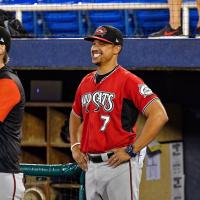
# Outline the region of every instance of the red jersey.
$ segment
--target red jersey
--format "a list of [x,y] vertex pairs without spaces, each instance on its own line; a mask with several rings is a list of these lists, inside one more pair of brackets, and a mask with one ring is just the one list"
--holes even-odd
[[136,137],[135,126],[139,112],[144,112],[147,106],[153,101],[158,98],[144,82],[138,77],[120,66],[118,66],[114,71],[104,78],[98,83],[96,83],[96,72],[93,72],[84,77],[79,86],[76,93],[75,100],[73,104],[73,112],[78,116],[84,120],[81,144],[81,150],[86,153],[102,153],[112,149],[126,146],[129,144],[134,143]]

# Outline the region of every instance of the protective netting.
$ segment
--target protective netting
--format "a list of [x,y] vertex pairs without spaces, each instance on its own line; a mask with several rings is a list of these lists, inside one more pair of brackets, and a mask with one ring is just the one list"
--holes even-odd
[[[150,34],[160,30],[165,27],[168,23],[172,23],[174,27],[180,25],[183,30],[183,35],[189,35],[189,29],[192,34],[197,27],[198,15],[195,2],[194,0],[184,0],[181,5],[179,0],[168,1],[166,0],[0,0],[1,9],[12,12],[20,20],[27,34],[21,34],[22,37],[83,37],[86,35],[90,34],[100,25],[111,25],[116,27],[121,30],[125,37],[146,37]],[[169,10],[173,10],[171,14],[170,14]],[[180,11],[182,7],[182,13]]]

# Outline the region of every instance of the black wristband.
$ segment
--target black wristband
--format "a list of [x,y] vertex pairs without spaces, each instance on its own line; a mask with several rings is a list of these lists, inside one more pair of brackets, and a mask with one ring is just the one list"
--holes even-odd
[[138,155],[136,154],[138,153],[134,152],[133,145],[128,145],[125,150],[126,154],[127,152],[131,157],[135,157]]

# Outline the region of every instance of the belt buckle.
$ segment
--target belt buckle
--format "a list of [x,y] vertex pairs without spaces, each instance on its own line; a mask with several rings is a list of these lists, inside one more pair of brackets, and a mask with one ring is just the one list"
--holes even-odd
[[108,154],[109,153],[104,153],[100,155],[103,162],[105,162],[109,159]]

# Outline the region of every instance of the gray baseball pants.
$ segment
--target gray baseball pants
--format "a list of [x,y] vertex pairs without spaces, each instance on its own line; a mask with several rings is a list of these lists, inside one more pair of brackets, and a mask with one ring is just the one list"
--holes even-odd
[[144,158],[146,153],[146,147],[139,153],[141,154],[135,157],[136,158],[131,158],[130,161],[124,163],[115,168],[108,166],[107,162],[95,163],[89,160],[88,166],[88,170],[86,173],[86,196],[87,200],[139,200],[139,187],[141,179],[142,170]]
[[15,174],[9,173],[0,173],[0,200],[21,200],[23,197],[25,189],[23,182],[23,174],[21,173],[13,173]]

